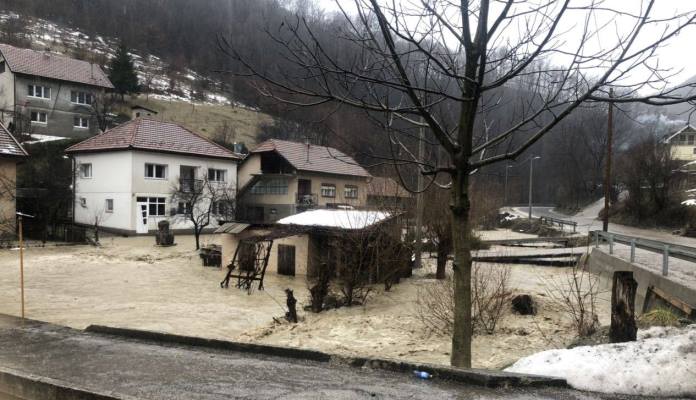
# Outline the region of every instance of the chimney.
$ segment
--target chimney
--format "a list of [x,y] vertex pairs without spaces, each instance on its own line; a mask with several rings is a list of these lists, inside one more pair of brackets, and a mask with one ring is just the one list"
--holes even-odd
[[307,137],[305,138],[306,150],[306,162],[309,163],[309,156],[311,144],[310,143],[309,137]]

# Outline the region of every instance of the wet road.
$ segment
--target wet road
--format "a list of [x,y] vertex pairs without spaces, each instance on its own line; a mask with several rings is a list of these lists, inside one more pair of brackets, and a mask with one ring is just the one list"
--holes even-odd
[[635,398],[585,393],[563,389],[513,389],[497,390],[437,380],[419,380],[410,375],[370,369],[360,369],[326,363],[182,346],[164,345],[100,335],[44,323],[30,321],[22,325],[17,318],[0,315],[0,367],[50,378],[84,389],[145,399],[221,399],[238,398],[271,399],[546,399],[614,399]]

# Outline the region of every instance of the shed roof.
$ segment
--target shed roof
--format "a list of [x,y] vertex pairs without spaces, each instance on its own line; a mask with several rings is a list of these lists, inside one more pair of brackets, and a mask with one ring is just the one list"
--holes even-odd
[[270,139],[258,145],[251,153],[273,152],[277,153],[290,163],[297,171],[315,172],[331,174],[366,177],[372,176],[351,157],[336,149],[331,147],[315,145],[276,139]]
[[12,72],[49,78],[106,88],[113,88],[112,84],[104,72],[99,65],[85,61],[75,59],[53,53],[48,52],[16,47],[5,44],[0,44],[0,52],[4,58],[9,68]]
[[6,128],[1,122],[0,125],[0,157],[19,157],[23,158],[28,156],[28,154],[24,148]]
[[238,160],[243,157],[178,124],[171,122],[158,121],[150,118],[142,117],[124,123],[70,147],[66,149],[66,153],[99,152],[122,150],[139,150],[172,153],[205,157]]

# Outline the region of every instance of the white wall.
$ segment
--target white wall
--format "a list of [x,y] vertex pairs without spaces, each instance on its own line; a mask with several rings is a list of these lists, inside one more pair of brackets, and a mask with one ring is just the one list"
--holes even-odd
[[[76,204],[75,208],[76,222],[88,224],[94,223],[92,215],[98,207],[103,207],[107,198],[114,198],[114,214],[103,220],[102,227],[135,231],[136,227],[135,219],[136,215],[137,197],[166,197],[166,215],[162,217],[153,216],[148,219],[148,228],[151,234],[157,229],[157,223],[162,220],[169,220],[172,229],[191,229],[192,225],[183,215],[171,216],[169,211],[177,206],[172,199],[172,193],[178,187],[180,165],[197,167],[197,179],[202,179],[207,173],[208,168],[222,169],[226,170],[226,185],[236,189],[237,165],[235,161],[203,158],[163,153],[138,151],[116,151],[107,153],[81,154],[75,157],[78,162],[92,162],[93,178],[89,179],[77,178]],[[145,177],[145,163],[168,165],[166,179],[153,179]],[[86,209],[80,206],[78,197],[84,197],[88,200]],[[212,227],[217,227],[217,221],[213,221]]]
[[[85,224],[94,224],[95,216],[102,215],[101,226],[118,229],[131,230],[134,222],[131,191],[132,183],[131,174],[132,152],[120,151],[107,153],[79,154],[75,155],[76,168],[79,172],[79,165],[85,163],[92,163],[92,178],[81,178],[78,171],[75,181],[75,222]],[[105,199],[114,199],[114,208],[113,213],[105,213]],[[86,198],[86,208],[80,204],[80,197]]]

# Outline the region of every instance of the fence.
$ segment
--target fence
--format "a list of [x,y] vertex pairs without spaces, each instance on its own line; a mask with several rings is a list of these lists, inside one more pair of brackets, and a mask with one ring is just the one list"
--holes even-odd
[[577,222],[568,220],[564,220],[551,217],[542,216],[539,219],[541,223],[558,224],[561,228],[562,230],[565,225],[567,225],[572,226],[574,234],[576,231],[577,226]]
[[620,243],[630,246],[630,261],[635,263],[635,252],[636,248],[662,254],[662,276],[668,276],[669,270],[669,258],[671,257],[680,259],[691,262],[696,262],[696,248],[643,238],[601,231],[591,231],[589,237],[594,238],[595,247],[598,247],[601,241],[609,243],[609,253],[614,254],[614,243]]

